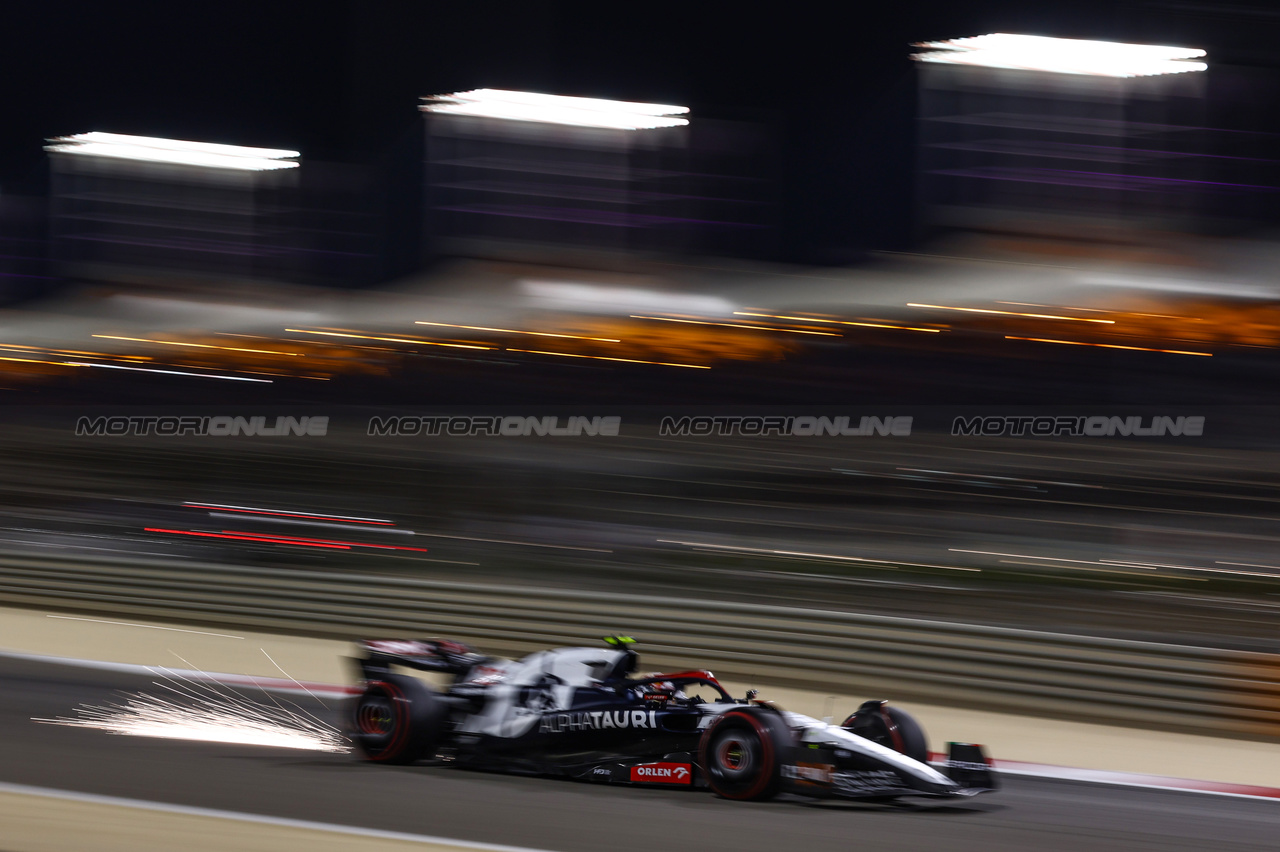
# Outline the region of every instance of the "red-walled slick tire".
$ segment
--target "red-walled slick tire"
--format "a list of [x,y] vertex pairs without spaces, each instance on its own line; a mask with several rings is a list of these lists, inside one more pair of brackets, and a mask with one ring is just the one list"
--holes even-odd
[[699,748],[699,762],[711,790],[724,798],[738,800],[763,800],[775,796],[781,787],[781,763],[793,737],[778,713],[762,708],[742,708],[728,711],[717,718],[702,736]]
[[414,678],[388,674],[378,680],[368,682],[363,693],[354,700],[351,710],[351,738],[361,755],[368,761],[395,764],[408,764],[428,755],[438,741],[446,709],[432,689]]

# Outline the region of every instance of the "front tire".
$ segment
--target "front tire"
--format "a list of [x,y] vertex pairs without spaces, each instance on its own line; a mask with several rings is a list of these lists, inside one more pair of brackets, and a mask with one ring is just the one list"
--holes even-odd
[[446,708],[434,691],[416,679],[401,675],[388,674],[367,683],[364,691],[354,702],[351,715],[351,737],[361,755],[368,761],[392,764],[410,764],[428,755],[438,742],[443,729]]
[[764,800],[776,796],[781,786],[781,761],[784,750],[790,743],[792,734],[777,714],[764,710],[754,711],[742,709],[728,711],[717,718],[700,740],[699,761],[710,788],[721,797],[736,800]]
[[922,727],[915,718],[901,709],[879,702],[869,702],[845,720],[842,727],[857,735],[892,749],[921,763],[927,763],[929,754],[926,735]]

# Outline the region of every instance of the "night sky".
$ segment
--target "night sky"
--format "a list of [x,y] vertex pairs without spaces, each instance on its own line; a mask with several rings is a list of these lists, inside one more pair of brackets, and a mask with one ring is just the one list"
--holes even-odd
[[[1275,76],[1274,45],[1280,35],[1280,5],[1262,0],[1129,2],[781,3],[710,3],[294,2],[226,0],[217,4],[64,2],[12,4],[0,25],[0,86],[4,87],[5,118],[0,136],[0,192],[43,196],[47,175],[41,140],[48,136],[95,130],[299,149],[306,161],[375,162],[413,134],[419,96],[486,86],[690,105],[693,115],[754,121],[769,127],[778,141],[783,254],[789,259],[841,263],[837,247],[904,248],[909,244],[913,157],[914,75],[907,53],[909,41],[1005,31],[1193,45],[1208,48],[1211,63],[1233,62]],[[1246,109],[1258,122],[1275,124],[1273,102]]]

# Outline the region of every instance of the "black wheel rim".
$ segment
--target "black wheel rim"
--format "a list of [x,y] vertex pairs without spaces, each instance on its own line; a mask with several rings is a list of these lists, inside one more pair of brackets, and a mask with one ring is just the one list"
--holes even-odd
[[391,735],[394,730],[395,714],[390,700],[386,695],[376,694],[365,696],[358,705],[356,712],[356,728],[359,733],[375,740],[385,739]]
[[741,791],[749,788],[757,782],[762,759],[760,742],[756,734],[748,729],[735,728],[716,738],[712,745],[709,771],[715,775],[719,785],[727,791]]

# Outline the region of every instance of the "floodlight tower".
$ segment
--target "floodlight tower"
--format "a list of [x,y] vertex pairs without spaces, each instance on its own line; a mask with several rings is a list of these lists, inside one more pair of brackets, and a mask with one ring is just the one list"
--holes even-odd
[[671,247],[663,243],[678,234],[688,196],[678,191],[683,176],[678,166],[687,145],[688,107],[492,89],[481,89],[425,98],[420,108],[427,118],[427,240],[441,250],[477,251],[530,257],[546,249],[594,249],[614,252]]
[[913,58],[919,62],[919,196],[924,226],[1025,238],[1032,235],[1094,241],[1145,233],[1194,230],[1208,185],[1203,122],[1199,120],[1206,51],[1198,49],[997,33],[983,36],[919,43]]
[[171,282],[228,284],[232,279],[248,282],[285,278],[292,263],[286,207],[280,193],[294,184],[300,152],[97,132],[54,138],[45,148],[51,154],[53,247],[66,275],[131,283]]

